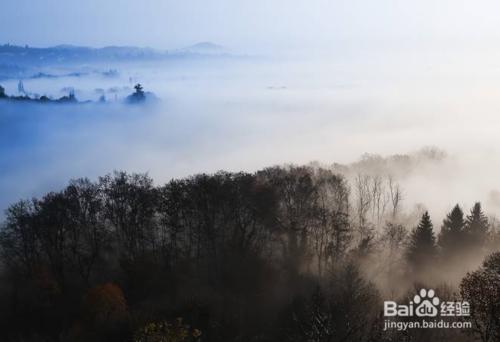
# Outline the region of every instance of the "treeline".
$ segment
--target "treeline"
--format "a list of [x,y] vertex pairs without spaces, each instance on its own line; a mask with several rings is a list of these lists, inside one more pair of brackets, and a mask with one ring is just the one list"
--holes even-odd
[[[0,339],[7,341],[412,341],[428,341],[442,333],[456,341],[468,341],[475,337],[488,336],[484,341],[493,341],[500,335],[500,296],[491,284],[500,285],[500,256],[493,254],[479,270],[466,276],[459,289],[458,283],[445,287],[437,274],[454,271],[464,276],[463,260],[489,254],[498,247],[496,235],[478,202],[467,217],[458,204],[445,219],[440,233],[436,236],[428,213],[424,212],[417,227],[410,231],[404,224],[400,207],[401,195],[399,187],[390,181],[390,211],[373,205],[381,201],[368,178],[359,177],[351,195],[351,187],[343,176],[322,167],[287,166],[268,168],[253,174],[220,172],[212,175],[203,174],[173,181],[157,187],[147,175],[116,172],[93,182],[86,179],[73,180],[63,191],[47,193],[43,198],[17,202],[8,208],[0,235],[2,269]],[[457,330],[417,332],[383,331],[382,301],[397,288],[401,298],[413,295],[415,284],[440,287],[442,296],[465,298],[471,302],[475,323],[470,335]],[[472,293],[478,285],[486,282],[479,305]],[[377,221],[368,220],[369,209]]]
[[0,101],[5,100],[25,102],[51,103],[79,103],[75,96],[74,92],[71,92],[67,95],[61,97],[57,99],[53,99],[45,95],[38,97],[31,97],[28,95],[10,96],[5,93],[5,89],[0,85]]
[[[0,85],[0,100],[19,102],[46,103],[51,103],[60,104],[64,103],[69,104],[73,104],[92,103],[92,101],[84,101],[82,102],[77,99],[75,95],[74,90],[70,90],[68,95],[63,96],[57,99],[54,99],[45,95],[39,96],[40,95],[31,96],[24,91],[24,87],[20,80],[19,86],[19,90],[23,95],[13,96],[15,95],[7,95],[4,88]],[[125,98],[125,103],[130,104],[139,104],[144,103],[147,101],[153,101],[157,99],[154,94],[150,92],[145,92],[141,84],[136,84],[134,87],[135,91]],[[102,94],[97,103],[106,103],[106,97]]]

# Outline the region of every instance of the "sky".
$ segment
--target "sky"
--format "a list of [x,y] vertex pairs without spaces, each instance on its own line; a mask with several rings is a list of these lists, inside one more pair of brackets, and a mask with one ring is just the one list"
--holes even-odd
[[448,45],[476,44],[480,42],[493,45],[500,33],[497,15],[500,9],[500,3],[493,1],[429,0],[413,1],[383,0],[315,0],[301,1],[279,0],[240,0],[185,0],[181,1],[161,0],[15,0],[3,0],[0,12],[0,41],[23,45],[48,46],[62,43],[89,46],[125,45],[148,46],[163,49],[178,48],[201,41],[211,41],[240,50],[301,49],[332,49],[340,43],[402,47],[415,44]]

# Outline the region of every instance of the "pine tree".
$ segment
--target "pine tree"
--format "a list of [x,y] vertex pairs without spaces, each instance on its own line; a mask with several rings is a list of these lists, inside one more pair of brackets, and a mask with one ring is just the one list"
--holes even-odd
[[465,227],[465,234],[471,246],[476,247],[483,245],[486,239],[489,229],[489,224],[488,219],[483,212],[481,206],[480,202],[476,202],[471,210],[471,214],[467,216]]
[[464,215],[463,211],[458,204],[452,209],[452,210],[446,217],[443,222],[439,236],[438,244],[442,249],[444,255],[448,257],[453,256],[463,247],[465,239],[464,233],[465,223]]
[[437,253],[435,237],[433,230],[433,226],[428,212],[426,211],[423,215],[419,224],[411,233],[408,249],[406,255],[409,265],[416,271],[424,269],[435,257]]
[[141,84],[138,84],[134,86],[135,91],[138,96],[143,96],[144,94],[143,88]]
[[137,103],[142,102],[146,100],[146,95],[141,84],[137,84],[134,86],[135,92],[127,97],[127,101],[130,103]]

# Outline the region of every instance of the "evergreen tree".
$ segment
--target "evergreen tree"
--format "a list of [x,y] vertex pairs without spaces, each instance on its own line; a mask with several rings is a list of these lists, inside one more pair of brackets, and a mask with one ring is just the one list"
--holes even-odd
[[144,96],[144,93],[143,88],[141,84],[136,84],[134,88],[136,92],[135,93],[139,96]]
[[436,257],[436,249],[435,236],[433,230],[433,226],[428,212],[426,211],[423,215],[419,224],[411,233],[410,240],[406,255],[409,264],[416,272],[423,269]]
[[141,84],[138,84],[134,86],[135,92],[127,97],[127,101],[130,103],[135,103],[144,102],[146,99],[146,95]]
[[5,93],[5,89],[1,86],[0,87],[0,98],[6,98],[7,96]]
[[467,216],[465,227],[465,234],[468,240],[473,247],[481,246],[486,240],[489,229],[489,224],[488,219],[482,210],[480,202],[476,202],[471,210],[471,214]]
[[439,236],[438,244],[442,249],[444,255],[448,257],[456,254],[461,248],[464,244],[464,235],[465,221],[463,212],[458,203],[446,217],[443,222]]

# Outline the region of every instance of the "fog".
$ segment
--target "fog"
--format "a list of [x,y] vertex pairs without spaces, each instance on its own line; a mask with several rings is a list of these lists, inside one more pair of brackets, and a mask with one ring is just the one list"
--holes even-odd
[[[221,170],[252,171],[274,164],[319,162],[324,165],[353,163],[365,153],[383,155],[413,153],[427,146],[434,146],[446,152],[444,160],[418,163],[398,174],[403,186],[407,208],[422,203],[440,217],[457,202],[468,207],[475,201],[482,201],[487,211],[494,214],[500,207],[496,170],[499,165],[497,129],[499,123],[497,91],[499,87],[500,68],[493,54],[488,57],[475,52],[445,53],[439,50],[429,50],[413,53],[411,49],[384,52],[366,49],[365,53],[349,51],[331,58],[295,57],[271,57],[223,59],[204,59],[173,62],[65,67],[43,71],[63,75],[72,71],[86,71],[81,77],[38,78],[23,81],[26,92],[60,97],[73,88],[79,100],[97,100],[103,93],[109,102],[105,104],[52,105],[13,103],[0,104],[1,159],[0,164],[0,207],[4,209],[14,201],[61,188],[70,178],[83,177],[95,178],[116,169],[148,173],[159,183],[191,174]],[[137,81],[155,94],[159,102],[142,107],[128,106],[122,103]],[[17,94],[17,80],[1,82],[8,94]],[[118,70],[116,77],[105,77],[96,71]]]
[[[452,0],[405,2],[391,0],[233,1],[107,0],[4,1],[0,7],[0,283],[0,340],[120,341],[178,334],[195,341],[250,341],[359,340],[468,341],[477,338],[498,339],[500,252],[500,139],[500,94],[499,3],[490,0],[470,1]],[[419,289],[434,290],[442,304],[460,299],[470,304],[470,317],[441,317],[475,322],[473,329],[420,329],[382,332],[382,301],[410,302]],[[139,82],[147,93],[129,97]],[[216,173],[220,170],[255,174]]]

